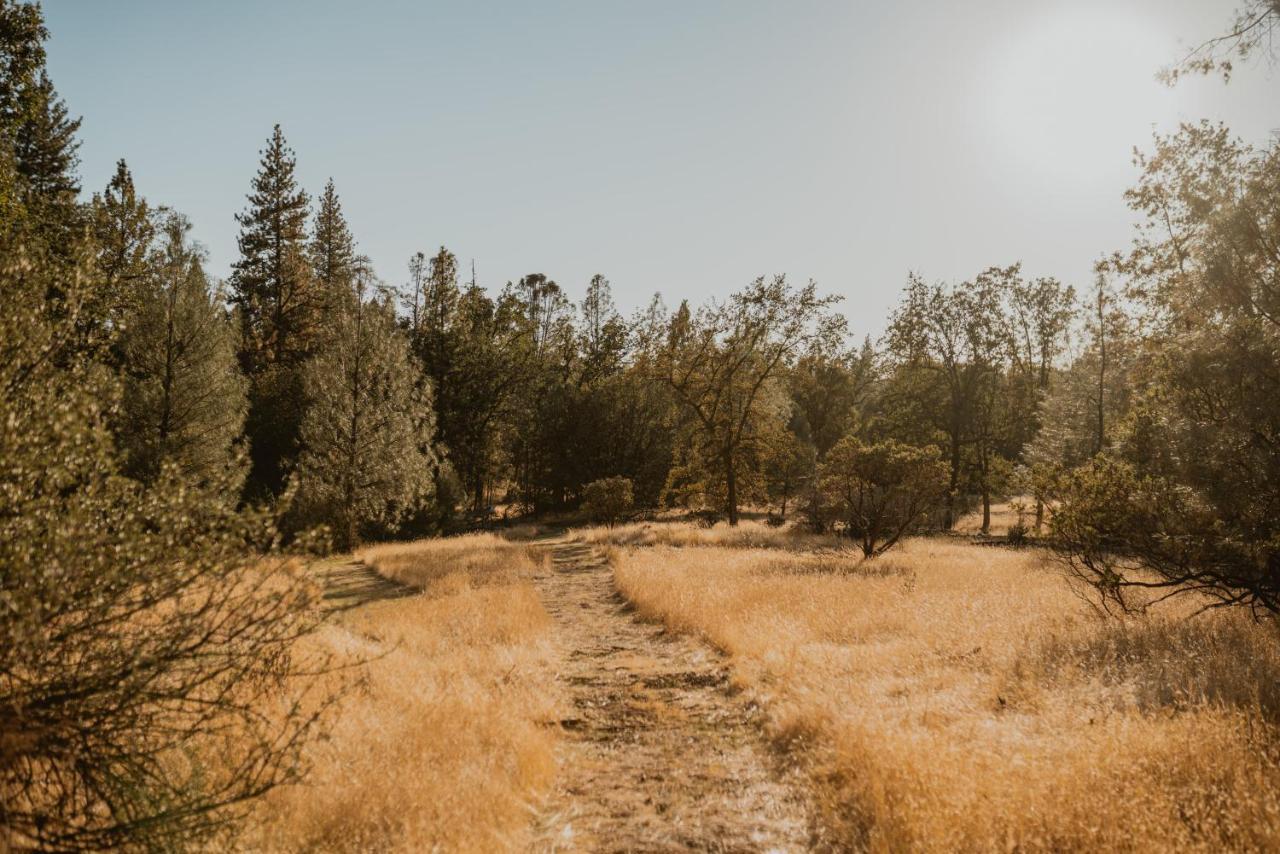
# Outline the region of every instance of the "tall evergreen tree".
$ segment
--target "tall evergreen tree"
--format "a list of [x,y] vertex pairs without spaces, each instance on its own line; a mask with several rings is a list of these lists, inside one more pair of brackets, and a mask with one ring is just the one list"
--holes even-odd
[[346,294],[340,307],[328,319],[321,349],[303,370],[305,390],[311,404],[302,425],[302,451],[298,465],[299,505],[304,514],[330,522],[340,546],[354,546],[363,531],[373,526],[393,530],[432,494],[436,458],[431,445],[433,429],[429,384],[411,357],[407,341],[398,326],[393,305],[387,296],[366,297],[368,272],[360,272],[357,290]]
[[77,175],[79,142],[76,137],[81,121],[69,116],[66,106],[58,96],[49,77],[42,71],[28,93],[30,104],[27,117],[16,126],[13,142],[15,147],[17,171],[23,190],[31,227],[29,238],[52,258],[70,263],[82,222],[77,199],[80,187]]
[[247,406],[246,381],[236,365],[237,334],[202,270],[201,252],[188,241],[189,221],[173,212],[165,221],[161,245],[149,256],[145,279],[136,291],[136,304],[127,316],[120,346],[126,368],[119,435],[127,474],[148,482],[159,475],[163,463],[172,462],[191,483],[202,484],[218,480],[233,461]]
[[295,177],[296,159],[278,124],[261,155],[260,168],[252,183],[248,209],[236,217],[241,227],[239,238],[240,257],[233,266],[233,299],[240,310],[244,330],[243,361],[251,374],[270,364],[286,365],[300,362],[314,349],[320,301],[317,285],[308,261],[307,234],[309,199],[305,191],[299,187]]
[[236,217],[242,228],[239,238],[240,257],[231,276],[232,299],[238,310],[242,327],[241,364],[251,378],[250,407],[246,428],[249,437],[252,467],[248,485],[250,496],[263,497],[280,493],[297,454],[299,424],[306,405],[301,383],[300,366],[315,348],[323,301],[312,272],[307,245],[308,196],[295,181],[295,158],[277,124],[261,156],[260,168],[253,181],[247,210]]
[[331,307],[340,297],[342,291],[351,287],[356,268],[357,259],[354,240],[346,220],[332,178],[327,183],[318,203],[309,250],[313,274],[325,308]]
[[100,282],[94,300],[102,305],[98,315],[108,325],[116,327],[122,314],[130,309],[138,287],[148,270],[147,257],[155,232],[151,211],[145,199],[136,192],[132,176],[125,161],[120,159],[116,172],[102,194],[95,194],[91,205],[93,234]]

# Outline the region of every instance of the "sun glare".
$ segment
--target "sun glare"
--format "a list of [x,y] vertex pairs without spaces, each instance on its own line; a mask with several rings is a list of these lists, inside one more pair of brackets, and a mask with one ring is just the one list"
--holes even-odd
[[1163,125],[1175,115],[1176,94],[1155,79],[1154,71],[1169,59],[1171,39],[1166,38],[1157,21],[1148,21],[1131,11],[1094,7],[1033,13],[1020,28],[1011,28],[1004,51],[998,51],[987,64],[980,91],[986,121],[976,127],[990,145],[1029,176],[1050,184],[1088,186],[1105,183],[1119,170],[1128,170],[1132,147],[1146,143],[1154,125]]

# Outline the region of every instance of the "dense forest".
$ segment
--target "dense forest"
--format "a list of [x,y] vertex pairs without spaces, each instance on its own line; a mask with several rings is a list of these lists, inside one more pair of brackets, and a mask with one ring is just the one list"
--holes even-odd
[[[881,339],[852,340],[838,299],[818,285],[767,274],[706,305],[651,303],[627,317],[616,307],[606,275],[564,284],[541,272],[488,288],[446,247],[414,253],[400,273],[377,275],[343,214],[339,182],[303,188],[283,128],[271,128],[237,220],[240,254],[225,282],[211,278],[189,221],[164,203],[164,188],[138,188],[124,159],[108,185],[88,193],[77,178],[78,122],[46,73],[40,7],[4,0],[0,9],[0,792],[0,826],[58,849],[104,847],[140,837],[156,845],[210,828],[222,810],[290,778],[289,751],[308,734],[315,712],[300,702],[282,723],[253,713],[264,664],[313,624],[290,577],[290,555],[392,538],[454,533],[533,514],[596,514],[609,519],[677,507],[736,525],[745,507],[853,537],[870,557],[911,531],[950,529],[961,515],[980,509],[986,533],[993,502],[1023,495],[1025,516],[1008,537],[1053,543],[1109,609],[1131,607],[1131,586],[1199,591],[1264,612],[1280,611],[1280,142],[1253,148],[1215,124],[1190,124],[1149,144],[1125,200],[1141,221],[1128,248],[1100,257],[1092,283],[1028,276],[1008,257],[955,283],[912,272]],[[162,757],[192,729],[233,720],[249,730],[231,773],[174,784]],[[246,554],[278,568],[246,580]]]

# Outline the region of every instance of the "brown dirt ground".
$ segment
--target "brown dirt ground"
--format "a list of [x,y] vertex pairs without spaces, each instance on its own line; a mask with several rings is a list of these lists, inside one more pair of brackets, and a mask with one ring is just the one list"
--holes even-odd
[[609,563],[587,544],[559,540],[545,544],[552,552],[552,569],[536,579],[546,608],[555,620],[562,659],[558,676],[565,696],[558,785],[538,817],[535,851],[797,851],[811,848],[810,815],[796,771],[783,770],[780,756],[771,752],[761,729],[762,711],[732,685],[724,659],[705,644],[638,619],[615,588]]

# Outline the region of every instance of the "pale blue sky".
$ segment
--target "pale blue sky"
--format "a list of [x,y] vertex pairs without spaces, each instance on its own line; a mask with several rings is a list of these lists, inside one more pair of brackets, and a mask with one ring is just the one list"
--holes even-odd
[[984,0],[980,2],[530,2],[113,2],[45,0],[51,73],[74,114],[84,115],[81,171],[87,192],[102,187],[123,155],[147,197],[187,212],[218,276],[226,275],[235,254],[236,223],[262,144],[277,121],[297,153],[301,178],[313,196],[332,175],[359,243],[388,283],[402,283],[409,254],[445,244],[494,288],[527,272],[545,272],[578,297],[593,272],[608,276],[625,311],[660,291],[669,302],[725,295],[758,275],[781,272],[845,296],[844,309],[856,334],[880,332],[910,269],[932,278],[965,279],[987,266],[1022,259],[1028,272],[1088,286],[1093,259],[1128,243],[1130,218],[1120,195],[1132,182],[1131,149],[1181,119],[1220,118],[1253,143],[1280,126],[1280,72],[1262,63],[1240,70],[1231,84],[1196,79],[1169,91],[1152,76],[1186,44],[1220,30],[1236,4],[1231,0]]

